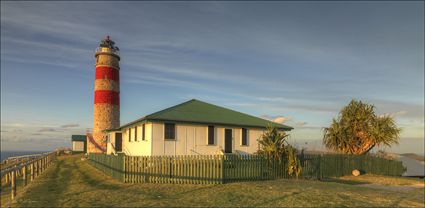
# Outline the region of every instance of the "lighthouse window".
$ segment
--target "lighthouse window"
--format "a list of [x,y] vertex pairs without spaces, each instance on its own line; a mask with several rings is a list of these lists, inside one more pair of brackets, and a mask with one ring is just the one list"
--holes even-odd
[[164,126],[164,139],[169,140],[175,140],[175,124],[173,123],[165,123]]

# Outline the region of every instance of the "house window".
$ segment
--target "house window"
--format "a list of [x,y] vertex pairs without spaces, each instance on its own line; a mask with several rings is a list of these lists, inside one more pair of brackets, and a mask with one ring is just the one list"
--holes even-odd
[[174,140],[175,138],[175,124],[173,123],[165,123],[164,126],[164,139],[169,140]]
[[131,128],[129,128],[128,131],[128,141],[131,142]]
[[248,145],[247,142],[247,129],[243,128],[242,129],[242,136],[241,140],[242,138],[241,145],[245,146]]
[[145,140],[145,124],[143,124],[142,127],[142,133],[141,131],[142,136],[142,140]]
[[208,145],[214,145],[214,126],[208,126]]
[[133,129],[135,129],[135,141],[137,141],[137,126]]

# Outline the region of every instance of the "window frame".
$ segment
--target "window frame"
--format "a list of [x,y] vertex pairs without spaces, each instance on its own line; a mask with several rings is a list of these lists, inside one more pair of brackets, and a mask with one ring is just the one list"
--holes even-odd
[[248,129],[246,128],[242,128],[241,131],[241,146],[249,146],[248,141]]
[[146,140],[145,135],[145,124],[142,124],[142,130],[141,135],[142,133],[141,137],[142,136],[141,140],[144,141]]
[[[164,140],[176,140],[176,127],[175,123],[164,123]],[[167,133],[167,130],[171,130],[171,129],[167,129],[167,126],[171,126],[173,127],[172,130],[171,135],[172,137],[168,138],[166,137],[171,136],[167,134],[170,134],[169,132]]]
[[131,142],[131,128],[128,128],[128,142]]
[[[211,125],[210,124],[207,128],[207,145],[211,145],[210,146],[216,145],[215,142],[215,126]],[[212,144],[211,142],[212,140]]]
[[137,142],[138,141],[137,136],[137,126],[138,128],[137,124],[134,129],[135,129],[135,134],[134,139],[135,137],[134,141]]

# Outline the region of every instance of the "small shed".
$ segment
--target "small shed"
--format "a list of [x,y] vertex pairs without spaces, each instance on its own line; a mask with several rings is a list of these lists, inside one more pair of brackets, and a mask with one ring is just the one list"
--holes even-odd
[[75,153],[86,153],[87,151],[87,142],[86,135],[72,135],[72,152]]

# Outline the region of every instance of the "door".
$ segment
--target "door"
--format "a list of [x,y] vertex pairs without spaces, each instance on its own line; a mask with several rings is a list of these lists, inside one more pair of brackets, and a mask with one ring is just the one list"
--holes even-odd
[[224,152],[227,153],[232,153],[232,129],[225,129],[225,147]]
[[122,133],[116,133],[115,138],[115,149],[117,152],[121,152],[122,150]]

